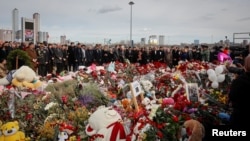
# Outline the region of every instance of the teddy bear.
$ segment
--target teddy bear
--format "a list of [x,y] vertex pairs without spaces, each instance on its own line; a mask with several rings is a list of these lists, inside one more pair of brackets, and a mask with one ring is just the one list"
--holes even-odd
[[198,121],[193,119],[191,119],[186,121],[185,121],[183,125],[186,130],[186,133],[188,137],[188,140],[186,141],[202,141],[202,140],[205,136],[205,129],[203,125]]
[[2,134],[0,138],[0,141],[25,141],[25,133],[21,131],[19,131],[19,125],[18,121],[14,121],[12,122],[8,122],[4,124],[1,126],[1,130]]
[[126,135],[123,124],[122,123],[122,118],[120,114],[115,110],[111,107],[99,106],[96,111],[91,114],[88,120],[88,123],[85,129],[86,134],[89,136],[90,136],[90,140],[95,141],[114,141],[118,140],[121,141],[125,141],[126,139]]
[[126,112],[132,112],[133,110],[132,105],[131,107],[132,103],[131,99],[125,98],[121,100],[121,103]]
[[27,66],[21,66],[19,69],[10,71],[7,75],[6,77],[0,79],[0,85],[7,85],[11,84],[16,87],[23,88],[35,89],[41,86],[42,84],[42,83],[38,78],[34,70]]
[[23,66],[19,68],[13,75],[12,85],[16,86],[17,87],[22,87],[31,89],[35,89],[41,86],[42,84],[42,83],[38,78],[35,72],[34,71],[34,70],[27,66]]

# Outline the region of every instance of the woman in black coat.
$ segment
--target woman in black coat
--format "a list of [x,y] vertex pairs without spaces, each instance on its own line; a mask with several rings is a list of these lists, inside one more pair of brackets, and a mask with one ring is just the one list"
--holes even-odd
[[231,115],[230,122],[232,126],[240,127],[244,127],[247,125],[249,125],[250,117],[248,112],[249,108],[249,102],[250,100],[245,96],[249,95],[250,91],[250,55],[248,55],[245,59],[244,65],[245,71],[234,80],[233,81],[231,85],[229,96],[229,102],[231,103],[233,110],[232,114]]

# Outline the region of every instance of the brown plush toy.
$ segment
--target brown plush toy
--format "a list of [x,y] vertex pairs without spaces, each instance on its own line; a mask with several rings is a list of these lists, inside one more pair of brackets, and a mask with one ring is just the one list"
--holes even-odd
[[203,137],[204,139],[205,133],[205,129],[203,125],[198,121],[193,119],[191,119],[184,122],[184,127],[186,128],[186,132],[188,136],[188,141],[202,141]]
[[126,112],[131,112],[132,110],[131,103],[130,99],[124,98],[126,99],[122,99],[121,102],[122,105]]

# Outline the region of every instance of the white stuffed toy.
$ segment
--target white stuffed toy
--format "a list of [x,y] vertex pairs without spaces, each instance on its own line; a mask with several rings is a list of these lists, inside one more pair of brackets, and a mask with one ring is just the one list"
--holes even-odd
[[118,112],[111,107],[105,107],[101,106],[103,107],[99,107],[95,112],[91,114],[90,118],[88,119],[88,123],[86,127],[85,131],[87,135],[91,136],[91,139],[89,140],[98,141],[125,141],[126,139],[126,135],[123,124],[122,123],[121,124],[122,118]]
[[58,141],[66,141],[69,137],[68,133],[65,131],[61,131],[58,135]]
[[0,80],[0,85],[7,85],[12,84],[14,86],[19,87],[23,87],[33,89],[40,87],[42,84],[40,80],[38,78],[34,70],[27,66],[21,66],[19,69],[10,71],[7,76],[1,79]]

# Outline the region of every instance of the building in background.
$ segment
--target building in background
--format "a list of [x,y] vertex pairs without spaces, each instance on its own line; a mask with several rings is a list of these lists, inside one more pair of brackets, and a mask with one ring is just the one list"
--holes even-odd
[[149,37],[148,44],[151,45],[158,45],[158,42],[157,35],[150,35]]
[[35,28],[34,30],[35,26],[34,27],[35,22],[34,19],[30,19],[23,17],[21,19],[22,38],[22,42],[31,42],[36,43],[35,33],[34,34]]
[[5,41],[12,41],[12,37],[13,33],[12,35],[12,30],[0,29],[0,40]]
[[159,35],[159,45],[165,45],[165,36],[163,35]]
[[248,44],[248,40],[243,40],[242,45],[244,47],[246,47]]
[[41,43],[42,42],[48,42],[49,35],[48,32],[43,32],[39,31],[38,34],[38,38],[37,42]]
[[197,40],[194,40],[194,45],[199,45],[199,40],[195,39]]
[[34,37],[37,42],[39,37],[37,36],[39,36],[38,33],[40,30],[40,14],[39,13],[35,13],[33,14],[34,24]]
[[67,44],[66,35],[62,35],[61,37],[60,35],[60,43],[63,44]]
[[22,40],[22,30],[18,30],[16,33],[16,41],[21,42]]
[[12,36],[11,41],[17,41],[17,32],[19,29],[19,12],[17,8],[15,8],[14,10],[13,8],[12,15]]
[[141,38],[141,43],[140,43],[142,46],[146,44],[146,38]]

